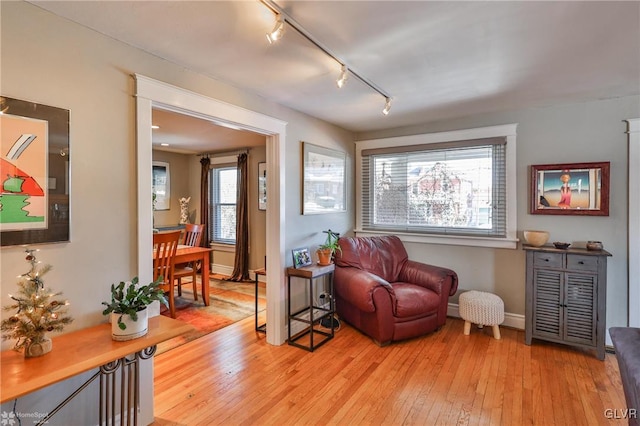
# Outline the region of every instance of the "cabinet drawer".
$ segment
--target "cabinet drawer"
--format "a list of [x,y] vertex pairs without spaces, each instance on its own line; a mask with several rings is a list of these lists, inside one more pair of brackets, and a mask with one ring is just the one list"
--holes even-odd
[[577,255],[573,254],[567,254],[567,269],[571,270],[586,271],[597,271],[598,267],[598,257],[594,256]]
[[534,255],[534,267],[540,267],[563,268],[563,253],[555,253],[535,252]]

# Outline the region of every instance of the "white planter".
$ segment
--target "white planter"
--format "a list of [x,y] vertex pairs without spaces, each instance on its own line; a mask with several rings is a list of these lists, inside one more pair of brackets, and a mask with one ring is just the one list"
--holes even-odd
[[148,331],[148,309],[146,308],[143,310],[137,312],[138,321],[133,321],[129,315],[122,315],[122,321],[127,327],[123,330],[118,327],[118,320],[121,314],[115,313],[111,313],[111,319],[112,339],[116,341],[125,341],[144,336]]

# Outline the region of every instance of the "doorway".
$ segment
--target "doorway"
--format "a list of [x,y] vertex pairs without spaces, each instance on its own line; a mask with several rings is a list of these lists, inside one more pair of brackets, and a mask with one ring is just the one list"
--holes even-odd
[[136,74],[137,152],[137,163],[138,275],[142,282],[152,281],[152,209],[147,208],[152,197],[151,173],[146,173],[152,168],[152,109],[156,107],[179,113],[262,134],[266,136],[267,192],[266,228],[267,274],[266,280],[267,316],[267,343],[277,345],[284,343],[286,337],[285,322],[284,268],[285,264],[283,219],[284,211],[284,196],[280,192],[280,182],[284,182],[284,151],[286,132],[286,122],[233,105],[210,98],[140,75]]

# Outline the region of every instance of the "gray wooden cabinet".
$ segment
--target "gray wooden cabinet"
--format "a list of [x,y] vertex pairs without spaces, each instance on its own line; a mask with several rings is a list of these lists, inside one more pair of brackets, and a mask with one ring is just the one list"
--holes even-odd
[[605,250],[597,251],[589,251],[585,249],[572,249],[562,250],[551,247],[535,247],[526,245],[522,247],[526,252],[526,282],[525,343],[530,346],[533,338],[586,348],[595,349],[598,359],[603,360],[605,355],[605,332],[607,257],[612,255]]

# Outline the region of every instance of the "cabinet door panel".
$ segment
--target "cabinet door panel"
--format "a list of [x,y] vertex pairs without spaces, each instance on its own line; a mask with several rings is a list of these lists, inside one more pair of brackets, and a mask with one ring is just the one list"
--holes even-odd
[[565,339],[568,341],[591,345],[595,345],[596,341],[596,327],[597,279],[596,275],[587,275],[568,273],[566,275],[566,291],[565,295],[566,315],[566,334]]
[[562,273],[552,271],[540,270],[534,270],[533,335],[536,336],[545,336],[557,338],[562,336],[561,324],[562,324],[561,292],[562,278]]

